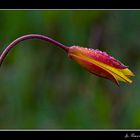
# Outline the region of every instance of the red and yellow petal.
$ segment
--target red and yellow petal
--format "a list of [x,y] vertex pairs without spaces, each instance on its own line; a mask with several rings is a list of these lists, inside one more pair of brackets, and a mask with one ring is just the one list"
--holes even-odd
[[79,55],[83,55],[95,60],[96,60],[109,65],[116,68],[123,69],[128,67],[126,66],[119,61],[117,60],[113,57],[109,55],[105,52],[103,52],[99,50],[95,49],[97,50],[95,50],[91,48],[85,48],[77,46],[72,46],[69,51],[69,53],[73,53]]
[[[119,84],[118,82],[113,75],[109,72],[98,66],[94,64],[93,63],[86,60],[77,56],[70,55],[70,57],[78,63],[84,68],[90,72],[91,73],[104,78],[109,79],[116,83],[118,86]],[[87,66],[88,64],[88,68]]]
[[89,49],[75,46],[71,46],[68,53],[69,57],[70,57],[86,69],[90,72],[101,77],[109,79],[118,84],[118,81],[122,81],[130,84],[131,82],[132,84],[132,80],[129,79],[130,76],[134,76],[133,72],[132,72],[123,64],[119,61],[105,53],[101,53],[101,51],[99,51],[95,50],[95,53],[93,49]]

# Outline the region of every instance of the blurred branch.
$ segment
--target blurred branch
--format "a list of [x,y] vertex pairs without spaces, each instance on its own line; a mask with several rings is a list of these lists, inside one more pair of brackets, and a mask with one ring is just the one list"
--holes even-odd
[[97,48],[101,48],[103,45],[104,30],[104,27],[103,22],[99,21],[98,21],[94,23],[91,30],[89,42],[89,47],[91,48],[95,48],[93,49]]

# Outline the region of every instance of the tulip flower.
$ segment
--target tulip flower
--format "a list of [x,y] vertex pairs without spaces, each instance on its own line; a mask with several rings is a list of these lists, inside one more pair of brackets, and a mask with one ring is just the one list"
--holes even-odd
[[73,46],[69,48],[69,50],[68,54],[70,58],[74,60],[87,70],[92,73],[98,76],[109,79],[116,83],[118,85],[119,85],[118,81],[122,81],[131,84],[132,82],[129,78],[130,76],[134,76],[133,72],[132,71],[128,69],[128,67],[123,64],[119,61],[117,60],[113,57],[109,55],[105,52],[99,51],[101,50],[96,50],[89,48],[85,48],[77,46]]
[[57,46],[65,51],[71,59],[75,61],[91,73],[101,77],[104,78],[108,79],[114,82],[118,85],[119,85],[119,81],[125,82],[129,84],[133,83],[132,82],[129,78],[134,75],[132,71],[128,69],[128,67],[123,64],[119,61],[117,60],[113,57],[109,55],[105,52],[100,51],[100,50],[88,48],[84,48],[79,46],[74,46],[68,47],[46,36],[35,34],[28,34],[30,35],[25,35],[16,39],[10,44],[6,47],[0,56],[0,66],[10,50],[17,44],[22,41],[29,39],[35,38],[47,41]]

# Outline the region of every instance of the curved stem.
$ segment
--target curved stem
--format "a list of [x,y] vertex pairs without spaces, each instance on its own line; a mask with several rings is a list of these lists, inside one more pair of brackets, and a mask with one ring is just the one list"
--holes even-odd
[[25,35],[18,38],[8,45],[4,50],[0,56],[0,65],[1,65],[4,59],[7,55],[10,50],[17,44],[25,40],[35,38],[50,42],[51,43],[54,45],[55,45],[67,52],[68,52],[68,50],[69,48],[62,44],[46,36],[37,34],[27,34],[29,35]]

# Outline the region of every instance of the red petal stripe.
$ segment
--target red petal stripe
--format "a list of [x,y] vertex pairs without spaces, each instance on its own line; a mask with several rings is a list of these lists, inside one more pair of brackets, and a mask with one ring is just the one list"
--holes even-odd
[[127,68],[127,66],[126,66],[119,61],[117,60],[113,57],[109,55],[105,52],[103,52],[99,50],[96,49],[96,50],[90,48],[86,48],[75,46],[71,46],[69,50],[73,52],[73,51],[79,53],[84,54],[82,55],[86,55],[86,56],[101,62],[116,68],[121,69]]

